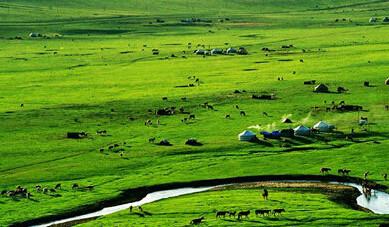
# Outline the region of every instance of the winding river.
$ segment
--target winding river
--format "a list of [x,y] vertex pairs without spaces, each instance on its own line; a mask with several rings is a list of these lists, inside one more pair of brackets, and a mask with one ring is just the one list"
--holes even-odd
[[[134,207],[139,206],[157,201],[164,199],[170,198],[196,193],[207,191],[218,187],[227,186],[224,184],[222,185],[217,185],[206,187],[191,187],[179,188],[170,190],[156,191],[148,194],[142,199],[138,201],[115,206],[105,208],[99,211],[87,214],[64,219],[59,220],[39,225],[34,225],[37,227],[45,227],[57,224],[61,224],[66,223],[98,217],[107,215],[124,210],[129,209],[131,205]],[[376,190],[372,190],[371,197],[366,197],[362,192],[362,186],[358,184],[354,183],[342,182],[327,182],[330,184],[334,184],[350,186],[355,188],[359,190],[362,194],[356,199],[358,205],[371,211],[377,214],[389,214],[389,195],[385,192]],[[282,181],[285,182],[307,182],[316,183],[321,181],[311,181],[307,180],[305,181]],[[252,182],[246,182],[249,183],[254,183]],[[227,184],[230,185],[235,185],[233,184]]]

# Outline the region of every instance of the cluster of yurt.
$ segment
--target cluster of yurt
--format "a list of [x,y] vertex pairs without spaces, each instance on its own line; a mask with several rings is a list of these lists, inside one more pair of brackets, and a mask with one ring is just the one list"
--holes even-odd
[[305,126],[301,125],[295,128],[294,131],[295,135],[300,136],[307,136],[311,134],[312,130],[319,132],[330,132],[336,128],[334,126],[323,121],[319,121],[319,122],[315,124],[312,128],[309,128]]

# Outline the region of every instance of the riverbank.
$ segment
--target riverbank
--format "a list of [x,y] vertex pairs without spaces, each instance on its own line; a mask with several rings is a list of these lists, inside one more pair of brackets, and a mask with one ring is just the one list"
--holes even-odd
[[[108,207],[128,203],[140,200],[148,194],[153,192],[188,187],[203,187],[227,184],[235,184],[251,182],[268,181],[315,181],[330,182],[334,181],[339,182],[346,182],[360,184],[364,181],[360,178],[352,177],[345,177],[333,175],[266,175],[260,176],[249,176],[229,178],[219,179],[212,179],[187,182],[183,182],[169,183],[157,185],[147,186],[124,190],[118,197],[111,199],[83,206],[75,209],[71,211],[56,215],[52,215],[31,220],[19,223],[15,223],[10,226],[26,226],[37,225],[86,214],[100,210],[106,207]],[[349,201],[351,197],[340,196],[337,200]],[[376,189],[385,190],[386,186],[376,184]]]

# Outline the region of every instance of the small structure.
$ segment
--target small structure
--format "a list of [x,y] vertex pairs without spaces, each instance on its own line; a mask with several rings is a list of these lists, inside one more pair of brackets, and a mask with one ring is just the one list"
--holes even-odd
[[369,23],[374,23],[378,22],[378,19],[376,17],[372,17],[369,19]]
[[217,48],[213,49],[212,49],[210,53],[212,54],[210,55],[214,55],[223,54],[223,49]]
[[241,47],[239,48],[237,53],[240,55],[247,55],[248,53],[248,51],[243,47]]
[[237,53],[237,50],[234,48],[228,48],[226,51],[227,54],[233,54]]
[[385,81],[385,85],[389,85],[389,79],[388,77]]
[[293,123],[292,120],[288,119],[290,118],[286,118],[282,120],[282,123]]
[[197,49],[199,50],[195,50],[194,53],[197,55],[206,55],[207,51],[206,51],[202,49]]
[[196,139],[191,138],[187,140],[185,144],[187,145],[194,146],[200,146],[204,145],[196,140]]
[[161,140],[158,144],[158,145],[165,146],[172,146],[172,145],[168,140],[164,139],[165,140]]
[[274,139],[280,139],[281,135],[281,132],[279,131],[274,131],[270,133],[271,132],[262,131],[261,134],[265,137],[263,138]]
[[325,85],[324,84],[320,84],[318,85],[314,88],[314,92],[321,93],[327,93],[329,92],[329,88]]
[[33,32],[29,34],[30,39],[31,38],[36,38],[41,37],[43,36],[39,33]]
[[302,125],[299,126],[294,129],[294,135],[299,136],[306,136],[310,135],[311,131],[309,128]]
[[255,139],[256,138],[256,134],[251,131],[246,130],[244,131],[238,135],[239,142],[240,141],[251,141]]
[[81,139],[87,137],[87,133],[83,132],[68,132],[67,134],[67,138],[72,139]]
[[292,129],[283,129],[280,131],[281,137],[286,137],[290,138],[294,137],[294,130]]
[[328,132],[332,131],[335,127],[334,126],[327,123],[323,121],[321,121],[319,122],[313,126],[313,130],[314,129],[320,132]]

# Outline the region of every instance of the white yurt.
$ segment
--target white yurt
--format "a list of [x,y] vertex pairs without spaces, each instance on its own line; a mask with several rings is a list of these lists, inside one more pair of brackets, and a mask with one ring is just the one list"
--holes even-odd
[[321,121],[317,123],[312,127],[315,129],[319,131],[320,132],[328,132],[334,129],[334,126],[331,125],[323,121]]
[[294,129],[294,134],[298,136],[305,136],[309,135],[311,130],[309,130],[311,129],[302,125],[299,126]]
[[241,141],[250,141],[256,137],[256,134],[251,131],[246,130],[244,131],[238,135],[238,139]]

